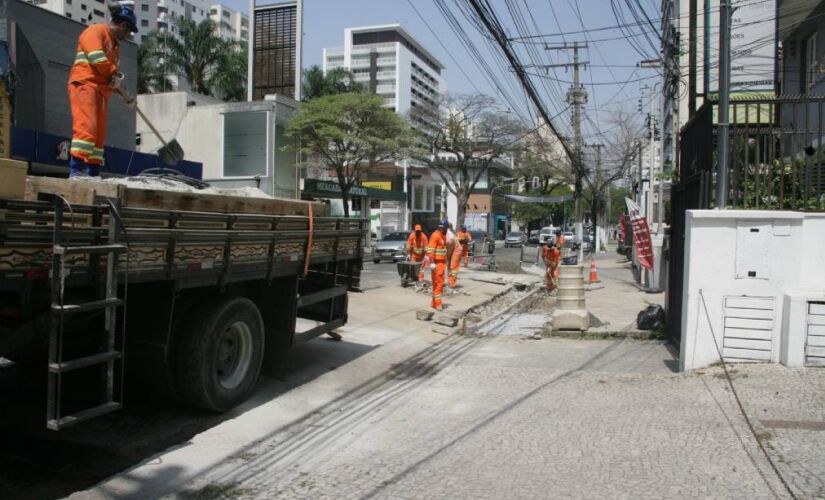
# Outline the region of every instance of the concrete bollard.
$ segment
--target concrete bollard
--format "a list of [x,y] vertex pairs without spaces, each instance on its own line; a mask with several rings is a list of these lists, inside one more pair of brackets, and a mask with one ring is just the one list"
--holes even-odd
[[552,329],[557,330],[575,330],[584,331],[589,328],[589,314],[586,308],[584,290],[583,266],[579,265],[567,265],[559,267],[559,284],[557,300],[557,305],[552,318]]

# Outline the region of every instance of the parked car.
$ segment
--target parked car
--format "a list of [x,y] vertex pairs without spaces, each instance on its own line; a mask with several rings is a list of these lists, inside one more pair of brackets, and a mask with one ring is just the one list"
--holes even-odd
[[592,248],[592,240],[590,235],[585,235],[583,236],[582,245],[582,250],[585,254],[586,253],[590,252]]
[[554,239],[555,232],[556,228],[552,226],[548,226],[541,229],[539,233],[539,243],[542,244],[546,241],[550,239]]
[[373,247],[372,259],[375,264],[388,260],[395,262],[405,259],[406,255],[406,245],[409,234],[405,232],[394,232],[386,234],[383,239],[377,241]]
[[506,235],[504,244],[505,248],[510,247],[521,247],[525,242],[525,236],[523,232],[517,231],[513,231]]
[[531,230],[529,234],[527,241],[530,244],[538,244],[540,243],[539,236],[539,230]]

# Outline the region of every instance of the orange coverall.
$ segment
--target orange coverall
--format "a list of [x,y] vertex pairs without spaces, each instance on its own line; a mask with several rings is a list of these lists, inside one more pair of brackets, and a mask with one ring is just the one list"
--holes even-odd
[[457,235],[457,236],[463,247],[464,267],[468,266],[469,260],[469,247],[468,243],[472,241],[473,237],[469,231],[460,230]]
[[107,24],[94,24],[85,29],[79,37],[76,58],[69,75],[68,90],[73,121],[70,154],[90,165],[99,166],[103,164],[104,143],[106,132],[108,108],[108,100],[114,90],[110,86],[111,77],[118,72],[119,56],[119,42],[112,35]]
[[426,254],[428,243],[427,235],[422,231],[417,238],[414,230],[410,235],[407,242],[407,252],[409,255],[412,262],[422,263],[418,278],[419,283],[424,281],[424,262],[426,259]]
[[551,246],[549,245],[544,247],[543,252],[543,257],[546,267],[545,281],[547,290],[551,291],[557,287],[559,278],[560,252],[556,245]]
[[432,270],[432,300],[431,305],[434,309],[441,310],[443,307],[442,302],[442,298],[444,286],[444,275],[446,267],[447,250],[445,236],[441,231],[436,231],[431,235],[427,249],[428,256],[431,262],[435,264],[435,269]]

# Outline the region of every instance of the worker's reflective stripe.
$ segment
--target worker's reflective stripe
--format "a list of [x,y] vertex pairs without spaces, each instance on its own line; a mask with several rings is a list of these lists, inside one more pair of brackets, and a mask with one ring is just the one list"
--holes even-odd
[[95,149],[93,142],[85,141],[78,139],[73,139],[71,143],[70,150],[79,150],[84,151],[89,153],[93,153]]
[[96,64],[108,61],[106,54],[101,50],[96,51],[88,52],[87,57],[92,64]]
[[451,276],[457,276],[458,272],[456,271],[450,271],[449,274]]
[[94,148],[92,154],[88,157],[91,159],[101,160],[101,162],[104,158],[104,150],[101,148]]
[[425,249],[423,248],[413,248],[412,251],[415,254],[423,254],[425,251]]
[[76,58],[74,64],[89,64],[88,58],[86,54],[83,52],[77,52],[76,54]]
[[434,300],[437,300],[441,298],[443,296],[440,294],[433,294],[432,297]]
[[446,248],[442,248],[438,249],[435,249],[434,252],[437,255],[442,255],[446,256],[447,252]]

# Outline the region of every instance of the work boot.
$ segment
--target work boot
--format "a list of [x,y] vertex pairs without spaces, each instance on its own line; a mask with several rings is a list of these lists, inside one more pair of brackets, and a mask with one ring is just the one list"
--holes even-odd
[[89,165],[81,159],[73,156],[70,157],[69,166],[70,170],[69,174],[69,178],[84,178],[89,176],[88,171]]

